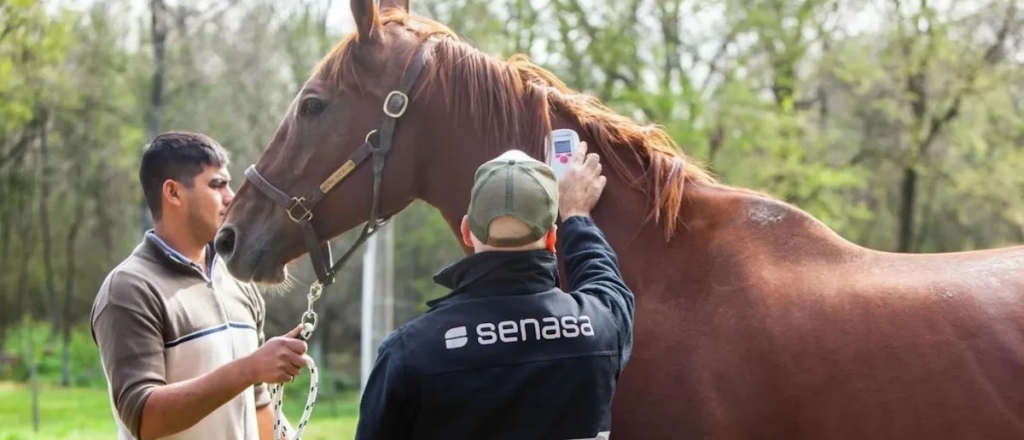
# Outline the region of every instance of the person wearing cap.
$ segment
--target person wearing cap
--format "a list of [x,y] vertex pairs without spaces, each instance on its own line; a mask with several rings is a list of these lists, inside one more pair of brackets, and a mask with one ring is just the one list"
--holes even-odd
[[[388,335],[379,346],[378,357],[362,394],[356,440],[453,439],[523,440],[540,439],[609,439],[611,406],[618,378],[628,361],[632,346],[634,297],[619,273],[617,256],[589,215],[606,185],[597,154],[586,154],[586,144],[582,142],[560,182],[550,167],[514,149],[482,165],[476,170],[469,206],[461,225],[462,241],[475,252],[438,272],[433,280],[452,291],[448,295],[428,302],[429,310]],[[555,250],[565,266],[567,291],[561,290]]]

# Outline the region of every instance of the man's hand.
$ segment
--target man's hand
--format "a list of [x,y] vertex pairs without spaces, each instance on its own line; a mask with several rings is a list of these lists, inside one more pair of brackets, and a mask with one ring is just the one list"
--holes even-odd
[[308,348],[306,342],[298,338],[302,326],[299,325],[284,336],[275,337],[269,340],[258,349],[244,359],[251,382],[273,384],[290,382],[298,375],[302,367],[307,366],[307,362],[304,356]]
[[154,388],[145,404],[139,430],[143,439],[161,438],[178,433],[193,426],[212,412],[256,383],[282,383],[292,381],[303,366],[307,365],[305,358],[307,344],[298,338],[301,325],[283,336],[271,339],[250,355],[231,362],[207,374],[188,380]]
[[586,142],[581,142],[571,160],[568,168],[559,184],[559,214],[563,220],[575,215],[588,217],[601,195],[606,184],[606,177],[601,174],[602,167],[596,153],[587,154],[587,146]]

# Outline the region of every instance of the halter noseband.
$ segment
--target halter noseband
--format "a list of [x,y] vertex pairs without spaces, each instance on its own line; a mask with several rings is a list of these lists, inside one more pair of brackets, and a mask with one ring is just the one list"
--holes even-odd
[[[383,111],[384,115],[379,130],[371,130],[366,136],[362,145],[348,159],[309,194],[302,196],[290,196],[272,185],[258,173],[254,164],[245,170],[245,177],[286,212],[289,218],[300,226],[319,285],[325,287],[333,283],[335,275],[365,240],[375,233],[379,227],[387,223],[390,217],[378,218],[380,198],[380,187],[386,156],[390,152],[396,123],[408,108],[409,102],[408,94],[424,68],[429,49],[436,41],[431,39],[418,48],[410,66],[403,78],[399,89],[391,91],[384,100]],[[368,221],[356,241],[338,261],[328,266],[332,259],[329,241],[322,246],[311,224],[313,210],[326,194],[368,158],[372,158],[373,184],[372,203]],[[380,145],[373,142],[375,132]]]

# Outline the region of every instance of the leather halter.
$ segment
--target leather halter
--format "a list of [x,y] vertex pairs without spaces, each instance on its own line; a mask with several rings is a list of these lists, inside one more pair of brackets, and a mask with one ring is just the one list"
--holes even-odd
[[[365,240],[375,233],[379,227],[387,223],[390,217],[378,218],[380,198],[380,186],[386,158],[391,149],[396,122],[407,110],[409,103],[408,94],[425,66],[427,53],[436,41],[431,39],[418,48],[410,66],[403,78],[399,89],[391,91],[384,100],[382,121],[379,130],[372,130],[365,137],[364,144],[351,154],[347,160],[309,194],[302,196],[290,196],[273,186],[256,171],[255,164],[245,170],[245,177],[286,212],[289,218],[300,226],[318,282],[324,287],[333,284],[335,275]],[[368,221],[356,241],[338,261],[328,266],[332,259],[329,241],[322,246],[311,223],[314,209],[319,201],[339,183],[368,158],[372,159],[373,185],[372,203]],[[374,133],[380,144],[374,143]]]

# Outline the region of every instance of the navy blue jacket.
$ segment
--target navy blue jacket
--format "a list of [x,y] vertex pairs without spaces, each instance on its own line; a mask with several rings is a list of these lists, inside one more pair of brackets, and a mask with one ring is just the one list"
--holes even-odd
[[430,310],[388,335],[379,347],[378,357],[362,396],[356,440],[554,440],[606,438],[611,429],[610,408],[618,378],[628,360],[632,346],[634,297],[620,276],[616,255],[591,219],[577,216],[564,220],[559,229],[559,250],[568,278],[568,294],[559,289],[556,255],[546,250],[518,252],[487,252],[471,255],[442,270],[433,279],[452,290],[447,296],[428,302]]

